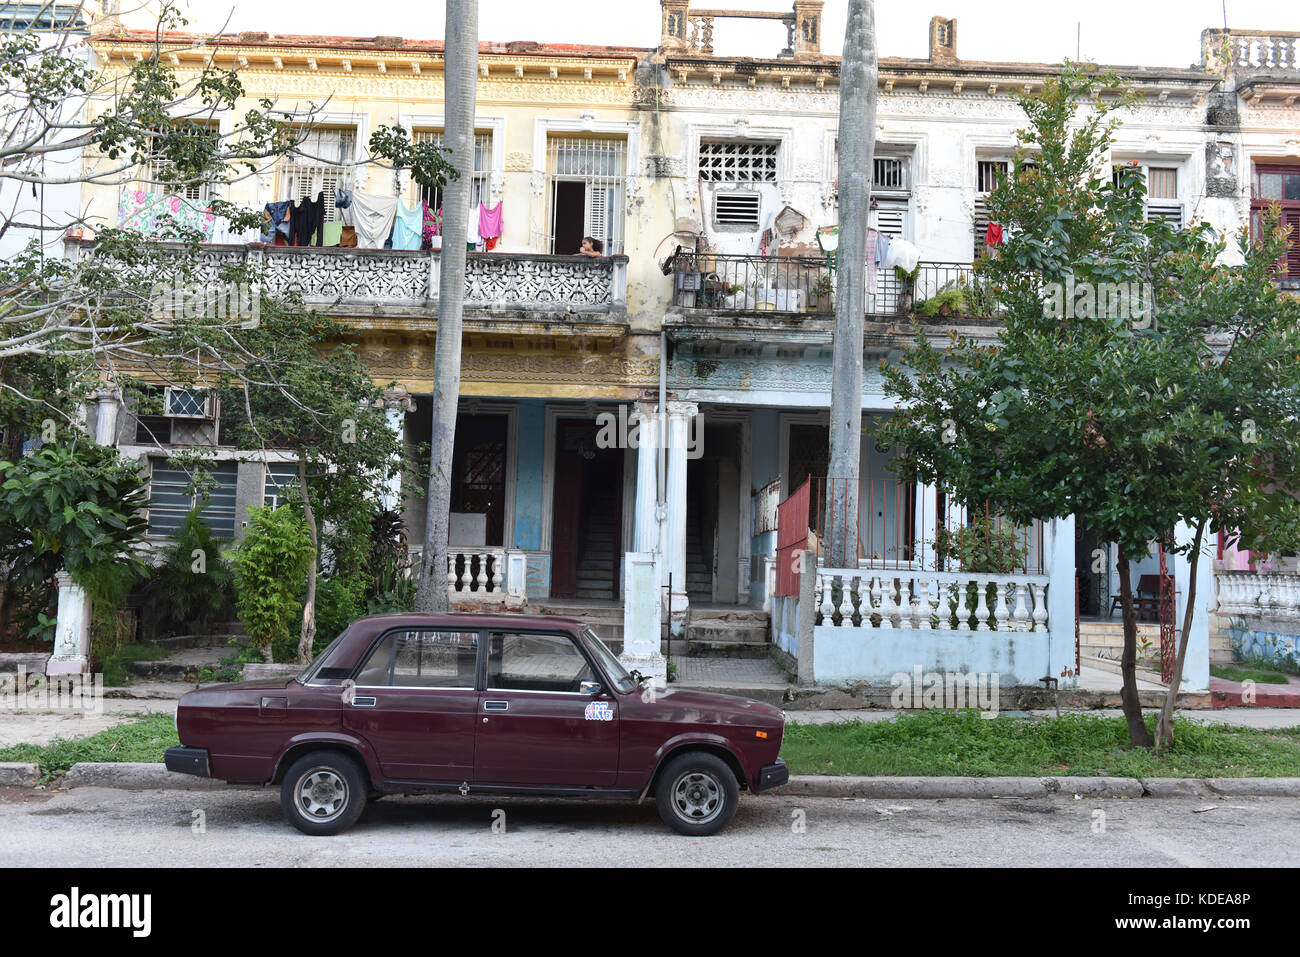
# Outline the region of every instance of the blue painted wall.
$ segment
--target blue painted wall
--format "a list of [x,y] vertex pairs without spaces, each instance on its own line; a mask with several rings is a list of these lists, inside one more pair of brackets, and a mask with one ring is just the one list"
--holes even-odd
[[545,408],[543,402],[523,400],[519,403],[516,456],[517,470],[514,506],[514,520],[513,547],[531,551],[540,550],[543,501],[543,474],[545,419]]

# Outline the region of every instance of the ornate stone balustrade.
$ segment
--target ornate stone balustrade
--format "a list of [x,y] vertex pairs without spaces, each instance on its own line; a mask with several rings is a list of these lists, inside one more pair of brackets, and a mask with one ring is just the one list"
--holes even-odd
[[[288,247],[208,244],[200,250],[195,282],[217,282],[224,268],[246,264],[259,269],[269,290],[275,295],[297,291],[306,303],[422,307],[435,307],[439,296],[440,252],[322,247]],[[626,311],[627,256],[594,258],[492,252],[467,254],[465,305],[470,310],[501,310],[541,312],[621,313]],[[66,256],[88,256],[94,243],[68,239]]]
[[1270,72],[1300,73],[1300,33],[1283,31],[1255,31],[1211,29],[1203,32],[1202,41],[1205,63],[1211,69],[1221,70],[1225,65],[1230,69],[1239,72],[1265,71]]
[[1221,570],[1217,572],[1218,598],[1218,612],[1225,616],[1241,616],[1300,621],[1300,573],[1275,573],[1252,571]]
[[956,630],[1047,633],[1048,627],[1047,590],[1050,579],[1047,575],[966,573],[954,572],[852,570],[826,568],[817,572],[816,598],[821,625],[844,627]]

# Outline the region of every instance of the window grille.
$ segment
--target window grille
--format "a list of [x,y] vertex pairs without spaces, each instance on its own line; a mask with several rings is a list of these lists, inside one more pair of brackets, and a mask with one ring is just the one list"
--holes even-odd
[[[474,138],[474,163],[471,181],[470,202],[471,209],[476,209],[480,202],[491,207],[491,187],[493,148],[493,137],[491,132],[476,132]],[[414,201],[426,200],[432,210],[437,210],[443,206],[443,188],[423,186],[411,181],[411,196]],[[413,143],[431,143],[440,148],[444,148],[444,130],[415,130],[413,134]],[[445,159],[452,163],[450,155],[444,155]]]
[[624,241],[624,217],[620,214],[625,202],[627,171],[627,139],[562,136],[552,136],[547,143],[546,195],[549,206],[547,213],[548,230],[547,252],[556,253],[557,184],[575,182],[584,184],[584,234],[602,240],[606,255],[622,254]]
[[730,226],[744,227],[749,230],[757,230],[759,226],[760,202],[761,198],[758,193],[715,193],[713,221],[715,227]]
[[[199,206],[206,206],[211,198],[211,188],[209,183],[202,179],[179,181],[173,164],[156,149],[151,141],[148,156],[140,164],[137,180],[140,189],[149,192],[180,197]],[[218,131],[199,123],[179,124],[174,131],[187,135],[215,138]]]
[[342,130],[314,130],[306,135],[297,147],[297,152],[283,161],[280,170],[279,199],[297,202],[305,198],[315,199],[318,194],[324,194],[325,222],[335,222],[341,220],[341,214],[334,206],[338,190],[349,188],[351,181],[351,167],[355,154],[355,130]]
[[703,141],[699,147],[699,175],[702,182],[777,182],[777,157],[778,143],[744,143]]

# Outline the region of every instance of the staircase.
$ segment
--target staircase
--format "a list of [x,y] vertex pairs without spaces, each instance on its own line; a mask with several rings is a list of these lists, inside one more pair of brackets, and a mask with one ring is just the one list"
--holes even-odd
[[623,607],[621,603],[609,600],[597,601],[556,599],[544,599],[539,602],[532,603],[521,613],[554,616],[577,619],[590,627],[615,654],[621,654],[623,646]]
[[769,658],[769,617],[766,612],[741,606],[731,607],[716,607],[694,608],[689,610],[684,639],[673,640],[671,650],[674,656],[698,657]]
[[697,522],[687,521],[686,540],[686,592],[691,601],[709,602],[713,600],[712,566],[711,555],[706,559],[701,535]]
[[590,498],[590,506],[585,508],[576,579],[576,597],[580,599],[614,601],[618,598],[616,587],[618,556],[615,545],[620,530],[616,491],[607,487],[594,490]]

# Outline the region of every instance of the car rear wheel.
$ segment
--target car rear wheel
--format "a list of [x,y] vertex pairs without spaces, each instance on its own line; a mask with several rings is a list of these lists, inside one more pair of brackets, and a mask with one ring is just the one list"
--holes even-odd
[[656,787],[656,799],[661,819],[679,833],[696,836],[706,836],[718,832],[728,823],[734,814],[739,800],[739,790],[735,776],[725,761],[715,755],[704,752],[692,752],[673,758],[663,768]]
[[321,751],[310,753],[295,761],[284,775],[281,791],[282,809],[290,822],[304,833],[323,836],[337,834],[353,825],[363,812],[367,799],[368,784],[363,773],[354,760],[338,752]]

